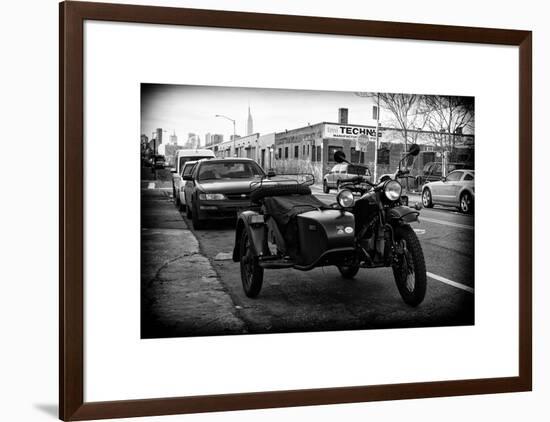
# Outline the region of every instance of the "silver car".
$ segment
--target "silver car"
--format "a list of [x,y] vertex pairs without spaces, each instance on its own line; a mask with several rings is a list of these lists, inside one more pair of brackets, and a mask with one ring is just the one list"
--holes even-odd
[[437,205],[456,206],[462,213],[471,213],[474,211],[475,189],[474,185],[475,177],[475,170],[456,170],[449,173],[447,177],[443,177],[440,181],[430,182],[423,185],[422,190],[422,203],[425,208],[430,208]]

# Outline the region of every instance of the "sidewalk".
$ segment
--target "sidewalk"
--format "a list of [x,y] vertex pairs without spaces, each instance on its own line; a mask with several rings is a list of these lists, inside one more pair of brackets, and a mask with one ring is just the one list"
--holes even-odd
[[188,227],[171,200],[168,192],[156,189],[142,189],[141,245],[141,338],[148,338],[230,334],[242,333],[246,331],[245,323],[236,315],[235,306],[218,277],[210,262],[200,251],[198,241]]

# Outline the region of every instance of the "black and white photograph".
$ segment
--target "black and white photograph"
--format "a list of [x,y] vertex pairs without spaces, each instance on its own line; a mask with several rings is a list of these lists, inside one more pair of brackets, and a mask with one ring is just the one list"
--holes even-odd
[[475,325],[474,239],[475,203],[475,97],[439,94],[333,91],[142,83],[140,100],[141,290],[141,339],[155,338],[457,326]]

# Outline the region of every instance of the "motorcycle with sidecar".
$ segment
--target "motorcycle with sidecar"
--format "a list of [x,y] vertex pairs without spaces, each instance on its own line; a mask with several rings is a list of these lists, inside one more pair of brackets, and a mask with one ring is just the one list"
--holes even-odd
[[[250,197],[257,209],[242,211],[237,218],[236,234],[232,260],[240,263],[241,280],[245,294],[252,298],[258,296],[262,287],[265,269],[291,268],[306,271],[319,267],[333,265],[337,267],[344,278],[354,278],[361,269],[385,267],[391,268],[399,292],[405,303],[413,307],[419,305],[425,297],[427,283],[425,262],[421,245],[410,223],[417,221],[420,207],[408,207],[408,198],[402,194],[402,187],[398,180],[409,177],[406,163],[418,155],[420,147],[413,145],[399,163],[394,175],[374,184],[363,175],[348,180],[341,187],[334,204],[326,204],[313,195],[309,186],[314,183],[313,175],[285,175],[256,182]],[[348,162],[343,151],[337,151],[333,158],[337,163]]]

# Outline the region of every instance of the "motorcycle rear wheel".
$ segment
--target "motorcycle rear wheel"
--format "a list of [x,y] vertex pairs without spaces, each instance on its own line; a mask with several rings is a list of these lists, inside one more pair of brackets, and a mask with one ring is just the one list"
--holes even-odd
[[244,291],[247,297],[254,298],[258,296],[261,290],[263,282],[263,277],[264,273],[263,268],[258,265],[258,258],[254,256],[251,247],[247,230],[244,228],[240,242],[240,261],[241,279]]
[[396,243],[400,243],[403,248],[403,253],[397,255],[397,260],[392,267],[396,284],[403,301],[410,306],[415,307],[419,305],[424,299],[426,293],[427,283],[426,268],[422,248],[418,239],[413,229],[409,226],[396,227],[394,234]]
[[359,266],[343,265],[339,266],[337,266],[343,278],[348,279],[353,279],[358,272],[359,270]]

